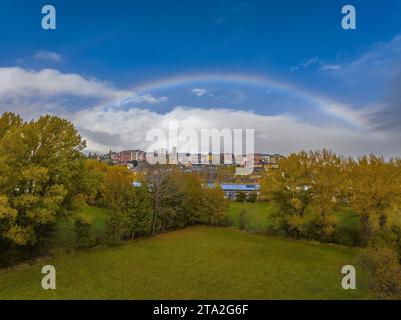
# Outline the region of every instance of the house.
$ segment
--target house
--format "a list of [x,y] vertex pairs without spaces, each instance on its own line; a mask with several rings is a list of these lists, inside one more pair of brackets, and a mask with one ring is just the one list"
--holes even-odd
[[124,164],[132,163],[132,161],[141,162],[145,160],[145,154],[143,151],[139,150],[125,150],[118,153],[118,163],[123,164]]
[[[259,196],[260,192],[260,185],[258,184],[222,184],[220,185],[223,191],[224,195],[225,198],[231,200],[236,200],[239,193],[241,192],[245,193],[246,197],[247,197],[252,193],[256,193],[257,197]],[[208,183],[209,188],[214,188],[216,184],[212,183]]]
[[239,192],[244,192],[246,196],[247,198],[251,193],[255,193],[258,197],[260,193],[260,185],[258,184],[221,184],[221,187],[224,193],[225,198],[231,200],[236,200]]

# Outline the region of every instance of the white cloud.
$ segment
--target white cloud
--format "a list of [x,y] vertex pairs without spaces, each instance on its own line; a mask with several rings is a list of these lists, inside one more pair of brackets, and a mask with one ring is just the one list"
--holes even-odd
[[[169,121],[177,121],[179,129],[195,129],[200,136],[200,129],[255,129],[255,151],[287,154],[291,152],[322,148],[327,148],[348,155],[358,155],[371,152],[391,154],[397,152],[392,146],[379,139],[353,129],[337,126],[329,126],[321,127],[301,122],[289,115],[266,116],[243,111],[224,109],[208,109],[177,107],[170,112],[163,114],[143,109],[120,110],[115,108],[96,108],[79,112],[73,119],[79,128],[83,129],[83,136],[87,139],[88,149],[106,151],[112,149],[140,148],[146,150],[150,144],[145,141],[146,134],[149,130],[157,128],[162,129],[167,133]],[[113,137],[114,144],[110,144],[110,139],[104,137]]]
[[338,70],[342,68],[343,67],[339,64],[322,64],[321,68],[319,69],[323,71],[327,71]]
[[392,76],[398,71],[399,63],[401,56],[401,34],[394,37],[391,41],[385,42],[379,42],[374,44],[366,51],[358,57],[351,59],[346,59],[341,55],[337,55],[337,57],[331,60],[323,59],[316,56],[306,60],[290,68],[290,72],[292,72],[304,68],[308,68],[312,66],[318,66],[320,71],[332,71],[334,75],[338,75],[342,76],[345,74],[349,75],[353,73],[357,74],[361,74],[366,78],[366,73],[384,76]]
[[56,63],[61,61],[62,59],[61,55],[55,52],[44,50],[39,50],[35,53],[34,57],[35,59],[40,60],[48,61]]
[[314,65],[320,63],[320,61],[319,57],[315,56],[317,57],[308,58],[310,59],[305,60],[297,65],[290,68],[290,72],[292,72],[302,68],[308,68],[312,65]]
[[[205,128],[254,129],[256,137],[256,150],[261,152],[286,153],[304,149],[329,148],[341,153],[355,155],[372,152],[387,155],[399,155],[399,145],[387,137],[370,135],[356,128],[348,128],[340,125],[326,126],[311,125],[285,114],[273,116],[260,115],[250,112],[225,109],[209,109],[176,107],[169,112],[162,114],[143,108],[135,108],[127,109],[127,103],[137,104],[142,103],[154,104],[166,101],[168,97],[155,97],[149,94],[137,95],[133,92],[116,89],[109,83],[71,73],[66,74],[53,69],[46,69],[37,71],[14,67],[0,69],[0,111],[13,111],[19,113],[27,120],[38,115],[49,113],[61,115],[72,120],[88,140],[88,149],[106,151],[110,149],[140,148],[147,149],[145,138],[147,131],[155,128],[168,129],[168,121],[173,120],[178,121],[180,129],[185,128],[198,130]],[[342,105],[328,104],[328,111],[333,114],[351,112],[349,109],[343,110]],[[347,116],[363,123],[360,112],[353,112]],[[199,95],[207,92],[197,91]],[[101,105],[109,107],[93,107]]]
[[54,69],[45,69],[38,71],[30,70],[17,67],[0,68],[0,100],[7,98],[28,97],[45,97],[61,95],[72,95],[82,97],[110,98],[115,99],[126,97],[130,93],[125,91],[117,90],[109,83],[100,81],[96,79],[87,79],[78,74],[70,73],[62,73]]
[[318,56],[305,60],[301,63],[297,64],[297,65],[290,68],[290,72],[293,72],[300,69],[306,69],[312,66],[318,66],[320,71],[329,71],[338,70],[342,68],[342,64],[328,63],[326,62],[321,60]]
[[116,105],[124,105],[132,103],[133,104],[143,103],[156,104],[162,103],[167,101],[168,99],[169,98],[164,96],[160,97],[156,97],[150,94],[134,95],[136,94],[117,102]]
[[194,90],[190,91],[198,97],[200,97],[204,95],[208,92],[206,89],[196,88],[197,89],[192,89]]

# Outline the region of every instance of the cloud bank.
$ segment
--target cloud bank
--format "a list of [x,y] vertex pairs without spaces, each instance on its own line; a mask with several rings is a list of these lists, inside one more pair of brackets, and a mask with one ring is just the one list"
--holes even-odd
[[186,107],[176,107],[169,112],[164,114],[144,109],[119,110],[115,108],[96,108],[92,110],[85,110],[77,114],[74,120],[87,140],[88,148],[92,150],[108,151],[112,145],[116,150],[139,148],[146,150],[151,143],[145,141],[146,134],[149,130],[157,128],[162,130],[168,134],[169,121],[178,121],[178,130],[189,129],[195,129],[200,136],[200,129],[255,129],[255,151],[260,152],[279,153],[284,154],[304,150],[328,148],[340,153],[355,156],[371,152],[388,155],[392,155],[396,150],[382,140],[348,128],[334,126],[328,127],[320,127],[299,121],[288,115],[270,116],[260,115],[250,112],[225,109],[206,109]]
[[[217,108],[182,106],[173,106],[166,112],[159,112],[149,107],[168,101],[168,97],[156,97],[148,93],[136,94],[132,91],[117,89],[110,83],[72,73],[63,73],[55,69],[31,70],[18,67],[0,68],[0,111],[15,111],[28,120],[39,115],[49,113],[63,116],[75,123],[81,134],[87,141],[88,149],[106,152],[111,149],[116,150],[140,148],[146,150],[151,142],[144,141],[148,130],[158,128],[168,132],[169,121],[178,121],[178,130],[187,129],[194,129],[199,132],[203,129],[255,129],[255,151],[286,154],[303,150],[328,148],[342,154],[355,156],[372,152],[386,156],[400,156],[399,139],[392,134],[376,135],[359,128],[353,128],[335,121],[330,125],[312,124],[285,113],[277,115],[262,115],[247,111],[233,110],[226,108]],[[334,104],[329,106],[334,113],[341,105]],[[359,119],[367,116],[356,113],[351,115]],[[399,95],[395,95],[394,102],[399,101]],[[132,108],[126,107],[128,101]],[[370,124],[374,120],[366,119]]]

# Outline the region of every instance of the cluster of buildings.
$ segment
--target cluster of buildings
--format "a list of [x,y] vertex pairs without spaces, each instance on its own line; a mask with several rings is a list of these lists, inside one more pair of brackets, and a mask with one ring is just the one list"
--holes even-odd
[[[253,168],[255,173],[247,178],[245,182],[237,183],[231,182],[221,183],[220,185],[224,193],[225,198],[231,200],[236,200],[240,192],[248,199],[252,193],[259,197],[260,191],[260,186],[258,183],[258,172],[278,167],[278,162],[283,156],[276,154],[271,154],[257,153],[246,155],[238,156],[228,153],[214,154],[210,153],[206,154],[194,153],[196,154],[174,152],[157,154],[157,153],[148,154],[141,150],[125,150],[118,152],[112,152],[102,155],[94,155],[98,160],[108,162],[117,165],[123,165],[135,171],[139,171],[146,170],[146,163],[177,164],[185,171],[196,172],[206,174],[209,182],[209,187],[213,187],[217,175],[216,170],[221,167],[244,166],[249,161],[253,161]],[[231,181],[227,177],[225,181]]]
[[110,152],[99,157],[101,160],[110,161],[115,164],[127,166],[133,168],[138,166],[145,162],[151,163],[172,164],[181,165],[186,167],[199,166],[244,166],[251,160],[254,168],[276,168],[282,156],[278,154],[271,154],[257,153],[245,155],[236,155],[228,153],[213,154],[211,153],[205,154],[197,153],[193,154],[189,153],[180,153],[176,152],[159,154],[155,152],[151,154],[145,152],[141,150],[125,150],[118,152]]

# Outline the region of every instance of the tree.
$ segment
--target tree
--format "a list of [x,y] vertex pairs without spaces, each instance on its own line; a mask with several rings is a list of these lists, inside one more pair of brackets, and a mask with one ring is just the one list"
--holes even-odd
[[103,186],[109,169],[108,165],[97,160],[85,160],[83,169],[81,177],[80,192],[85,195],[87,202],[94,205],[103,206],[108,206],[105,202],[104,190]]
[[166,230],[169,226],[169,222],[175,221],[172,217],[177,211],[177,207],[172,209],[172,203],[177,201],[179,197],[177,184],[170,177],[170,173],[167,168],[163,168],[161,165],[156,165],[150,169],[147,176],[147,180],[152,200],[152,224],[151,231],[153,235],[158,231]]
[[90,231],[91,223],[91,219],[87,216],[81,213],[79,213],[74,217],[74,221],[76,237],[76,247],[79,248],[85,249],[90,247],[93,243],[92,238]]
[[76,194],[83,163],[83,156],[81,152],[85,146],[85,142],[81,138],[72,124],[66,120],[53,116],[44,116],[35,121],[23,122],[21,118],[11,113],[4,113],[0,118],[0,193],[3,207],[8,206],[7,222],[2,224],[0,237],[1,247],[9,248],[28,246],[38,246],[44,243],[49,236],[61,212],[67,208]]
[[343,184],[345,179],[344,168],[344,163],[343,159],[332,152],[327,150],[318,151],[312,151],[308,154],[310,171],[310,180],[311,202],[317,212],[310,224],[311,227],[309,231],[315,234],[314,238],[318,238],[321,240],[329,240],[334,233],[335,225],[334,217],[330,216],[330,212],[342,197]]
[[147,185],[143,185],[137,188],[133,188],[131,192],[128,192],[125,205],[124,206],[124,213],[126,216],[127,229],[129,233],[130,238],[133,239],[136,237],[143,236],[151,232],[152,212],[152,206],[151,197]]
[[205,209],[207,213],[207,223],[212,226],[219,227],[228,225],[228,216],[227,212],[228,208],[228,202],[224,197],[224,193],[220,185],[217,185],[213,188],[204,187],[205,197]]
[[400,213],[397,209],[400,196],[400,169],[396,162],[387,162],[381,157],[371,155],[361,157],[356,160],[351,158],[347,160],[346,167],[348,177],[344,192],[346,193],[352,207],[359,215],[362,227],[362,235],[366,244],[384,228],[389,227],[400,219],[393,217],[400,217]]
[[399,256],[396,251],[392,250],[391,248],[381,247],[369,247],[359,251],[357,255],[362,265],[364,266],[368,273],[368,280],[369,288],[376,297],[380,299],[401,299],[401,268],[399,260]]
[[311,181],[311,173],[308,154],[303,151],[298,154],[292,154],[285,158],[281,159],[278,164],[280,168],[269,170],[262,180],[262,191],[268,200],[272,202],[277,206],[278,210],[276,214],[272,215],[273,223],[273,228],[277,231],[294,236],[299,236],[303,231],[304,217],[307,206],[312,202]]
[[247,223],[248,213],[246,209],[241,209],[239,213],[239,216],[240,230],[244,230],[246,227]]
[[102,186],[103,192],[106,202],[111,210],[111,214],[107,228],[107,237],[106,241],[110,244],[117,244],[124,236],[127,230],[126,231],[127,224],[125,219],[124,210],[126,206],[126,201],[133,187],[132,183],[133,181],[132,177],[126,167],[118,166],[114,166],[109,168],[103,185]]

